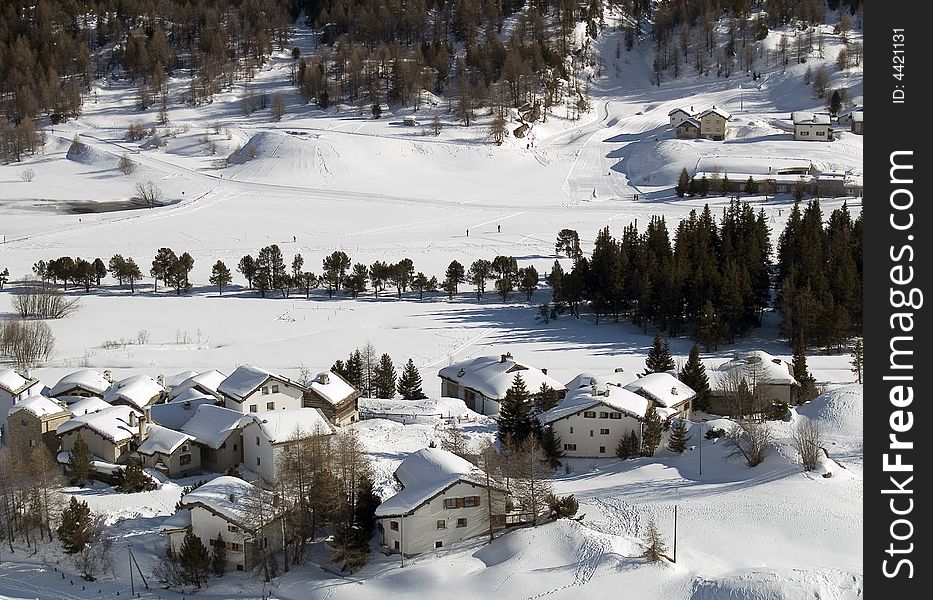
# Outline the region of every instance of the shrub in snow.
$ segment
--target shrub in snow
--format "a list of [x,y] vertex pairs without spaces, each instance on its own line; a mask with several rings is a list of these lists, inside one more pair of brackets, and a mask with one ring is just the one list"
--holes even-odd
[[617,457],[624,459],[632,458],[638,456],[640,453],[639,439],[633,429],[621,437],[616,450]]
[[772,439],[772,433],[767,423],[760,423],[746,422],[741,424],[736,424],[728,434],[728,439],[733,448],[731,456],[741,456],[749,467],[754,467],[763,462],[769,451]]
[[566,518],[571,518],[575,516],[578,510],[578,503],[573,494],[560,497],[551,494],[547,496],[547,501],[550,508],[550,516],[555,519]]
[[129,463],[125,468],[115,471],[116,488],[122,493],[133,493],[145,491],[150,491],[155,489],[155,484],[151,478],[145,473],[140,465],[136,463]]
[[652,563],[658,562],[665,557],[666,545],[658,530],[657,526],[653,518],[649,522],[645,530],[643,537],[643,542],[647,548],[642,556]]
[[726,435],[725,429],[721,428],[709,428],[705,433],[704,437],[707,439],[716,439],[722,437]]
[[805,471],[813,471],[819,466],[821,453],[822,441],[822,432],[819,423],[808,418],[801,416],[795,426],[792,439],[794,447],[797,451]]

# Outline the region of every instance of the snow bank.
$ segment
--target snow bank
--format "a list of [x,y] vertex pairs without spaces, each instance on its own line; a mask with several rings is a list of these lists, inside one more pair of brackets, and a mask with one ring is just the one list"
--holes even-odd
[[825,435],[844,438],[863,439],[863,389],[861,384],[854,384],[830,390],[796,409],[797,413],[807,417],[819,423]]
[[809,600],[815,598],[823,600],[848,600],[862,597],[862,576],[834,569],[792,569],[778,570],[754,570],[717,580],[699,580],[695,582],[691,600]]

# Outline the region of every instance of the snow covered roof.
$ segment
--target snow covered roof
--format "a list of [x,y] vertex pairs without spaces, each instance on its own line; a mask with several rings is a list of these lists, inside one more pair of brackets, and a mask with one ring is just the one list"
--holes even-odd
[[668,116],[672,116],[676,113],[681,112],[687,115],[692,117],[694,113],[684,108],[675,108],[668,113]]
[[85,390],[96,395],[102,395],[112,384],[98,371],[91,369],[83,369],[67,375],[62,378],[51,390],[49,395],[56,397],[65,393],[77,387]]
[[168,455],[172,454],[183,444],[194,440],[195,439],[191,436],[157,424],[148,424],[146,438],[143,442],[137,449],[140,454],[151,455],[158,453]]
[[538,416],[539,421],[543,424],[548,424],[571,415],[602,405],[639,419],[643,418],[647,412],[649,401],[645,398],[623,387],[610,384],[594,393],[592,388],[579,388],[568,393],[567,397],[552,409]]
[[141,411],[127,405],[117,405],[108,407],[96,412],[76,416],[62,424],[56,429],[56,434],[60,436],[68,432],[84,427],[88,428],[114,443],[121,443],[134,437],[138,432],[138,427],[131,424],[131,413],[133,422],[142,415]]
[[166,388],[172,389],[193,376],[197,375],[197,371],[191,370],[187,370],[176,374],[163,378],[163,383]]
[[358,391],[339,375],[331,371],[318,374],[310,383],[308,387],[315,392],[330,404],[337,405],[344,401]]
[[571,392],[578,389],[585,388],[591,389],[595,387],[597,391],[604,391],[609,385],[618,386],[623,386],[637,379],[636,375],[625,371],[602,375],[598,375],[588,372],[584,372],[579,374],[566,384],[566,388]]
[[213,397],[207,396],[195,399],[180,401],[174,401],[169,403],[153,405],[150,410],[152,419],[154,422],[172,429],[179,430],[194,416],[199,406],[203,404],[212,404],[217,400]]
[[774,385],[798,385],[797,381],[791,373],[790,367],[787,362],[764,351],[756,350],[744,354],[722,364],[716,370],[718,377],[711,377],[711,383],[714,387],[723,379],[733,372],[737,372],[744,378],[748,376],[751,368],[759,371],[756,376],[759,381]]
[[[271,520],[277,517],[279,512],[273,506],[273,493],[263,490],[237,477],[229,476],[221,476],[205,483],[182,497],[181,504],[190,507],[199,504],[225,519],[238,525],[244,529],[251,531],[255,529],[256,515],[260,508],[265,512],[266,519]],[[260,494],[265,496],[260,506]]]
[[9,416],[20,411],[26,411],[40,418],[53,415],[68,414],[68,410],[53,400],[41,395],[33,395],[13,405],[9,410]]
[[17,395],[37,384],[39,380],[35,378],[26,378],[22,376],[13,369],[0,369],[0,390],[5,391],[11,395]]
[[174,398],[193,389],[216,394],[219,387],[227,377],[215,369],[199,373],[195,373],[184,380],[174,385],[170,385],[171,390],[169,397]]
[[502,399],[512,384],[516,373],[520,373],[529,392],[535,393],[543,383],[558,391],[566,390],[565,386],[540,370],[520,363],[512,359],[509,354],[498,356],[484,356],[458,362],[443,368],[438,373],[439,377],[447,379],[467,388],[474,390],[491,399]]
[[710,108],[703,111],[698,115],[698,119],[702,119],[708,115],[715,114],[720,116],[727,120],[731,119],[731,113],[723,109],[714,106]]
[[320,410],[315,408],[300,408],[295,409],[259,412],[250,414],[254,422],[260,429],[267,440],[272,444],[287,443],[297,431],[309,435],[321,430],[327,435],[335,432],[332,426]]
[[698,129],[700,128],[701,124],[698,120],[692,117],[683,120],[678,126],[679,127],[686,125],[690,125]]
[[641,392],[663,407],[668,408],[673,408],[696,397],[696,392],[691,388],[669,373],[662,373],[652,373],[644,376],[626,385],[625,389],[637,393]]
[[[468,461],[448,451],[438,448],[426,448],[411,454],[403,460],[393,474],[403,487],[401,491],[387,499],[377,508],[376,515],[384,517],[407,514],[445,489],[458,481],[466,481],[480,485],[485,485],[485,475]],[[505,489],[496,484],[496,488]]]
[[103,399],[111,404],[122,401],[138,408],[144,408],[148,406],[160,395],[164,392],[164,388],[152,378],[146,375],[133,375],[113,384],[104,394]]
[[191,526],[191,509],[182,509],[165,519],[159,527],[161,533],[162,532],[184,530]]
[[815,113],[803,111],[796,111],[791,114],[791,118],[794,124],[829,125],[830,123],[830,115],[825,113]]
[[854,122],[863,122],[863,111],[859,110],[851,113],[851,120]]
[[195,441],[215,449],[219,448],[225,442],[229,435],[252,421],[251,417],[234,410],[209,404],[205,404],[197,407],[194,415],[180,428],[183,432],[194,437]]
[[69,403],[66,401],[69,410],[73,416],[79,416],[100,411],[110,407],[110,404],[97,397],[86,397],[65,396],[58,399],[62,400],[75,397],[76,401]]
[[300,387],[289,379],[253,365],[242,365],[220,383],[217,389],[222,394],[240,402],[265,383],[268,379],[272,378]]

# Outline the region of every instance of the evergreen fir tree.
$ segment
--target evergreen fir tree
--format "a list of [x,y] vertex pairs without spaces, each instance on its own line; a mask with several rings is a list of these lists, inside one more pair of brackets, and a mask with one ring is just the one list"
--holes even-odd
[[219,532],[217,537],[214,541],[211,550],[211,562],[212,570],[215,576],[220,577],[224,575],[226,567],[227,553],[226,545],[222,533]]
[[183,581],[200,589],[203,582],[207,580],[212,564],[210,553],[201,540],[189,530],[185,535],[178,556],[178,560]]
[[852,366],[852,372],[856,374],[858,383],[862,384],[863,366],[863,347],[862,338],[856,338],[853,349],[851,362]]
[[382,399],[392,399],[396,393],[396,388],[397,374],[394,365],[390,356],[384,352],[374,370],[374,385],[376,397]]
[[381,502],[381,498],[375,491],[374,482],[371,477],[365,476],[358,483],[356,502],[354,509],[354,520],[356,524],[367,539],[374,529],[376,522],[375,512]]
[[75,554],[83,551],[90,541],[90,531],[92,520],[90,509],[86,501],[79,502],[76,497],[72,496],[67,507],[61,512],[61,523],[57,530],[58,537],[66,554]]
[[643,542],[646,547],[643,557],[653,563],[658,562],[665,557],[665,553],[667,549],[662,537],[653,518],[651,518],[644,533]]
[[551,467],[556,468],[561,465],[560,460],[564,455],[561,438],[555,434],[551,426],[547,426],[543,430],[541,437],[541,447],[545,457]]
[[699,316],[697,322],[693,337],[700,343],[704,345],[707,352],[718,348],[718,344],[721,338],[722,324],[718,312],[710,300],[706,300]]
[[364,388],[363,365],[363,359],[360,350],[356,349],[349,357],[345,364],[346,375],[345,379],[358,390],[362,392]]
[[750,195],[754,195],[758,193],[758,185],[751,175],[750,175],[745,184],[745,192]]
[[679,375],[681,381],[696,392],[696,396],[693,401],[694,407],[700,410],[707,410],[709,406],[711,392],[709,384],[709,380],[704,365],[700,359],[699,354],[699,348],[698,344],[694,344],[688,356],[688,359]]
[[637,457],[640,453],[640,446],[638,437],[633,429],[626,434],[623,435],[620,439],[616,449],[616,456],[622,459],[625,459]]
[[646,359],[646,368],[643,374],[646,375],[653,373],[657,373],[670,371],[676,368],[674,361],[670,354],[668,341],[664,340],[663,343],[659,332],[656,332],[652,347]]
[[398,393],[406,400],[419,400],[426,397],[422,389],[422,379],[419,372],[411,358],[409,358],[398,381]]
[[134,462],[130,462],[123,468],[117,471],[115,475],[116,487],[121,493],[135,493],[145,491],[150,491],[155,489],[155,484],[151,478],[145,473],[141,465]]
[[80,435],[76,440],[70,454],[66,469],[72,485],[83,486],[89,481],[93,471],[92,456],[89,448]]
[[512,385],[508,390],[500,406],[499,419],[499,437],[501,441],[512,446],[516,447],[537,431],[537,420],[531,413],[532,405],[531,396],[520,373],[516,373]]
[[653,456],[655,451],[660,443],[663,430],[663,424],[653,404],[652,404],[647,411],[644,419],[644,423],[641,448],[641,455],[648,457]]
[[815,398],[819,393],[816,387],[815,378],[810,374],[807,366],[806,357],[803,344],[798,338],[794,345],[794,350],[792,360],[792,367],[794,372],[794,376],[800,384],[797,401],[803,403]]
[[687,168],[683,168],[679,176],[675,191],[678,197],[684,197],[688,192],[690,188],[690,183],[691,179],[686,169]]
[[559,401],[557,391],[543,382],[534,398],[535,408],[538,412],[545,412],[555,407]]
[[677,454],[682,454],[686,448],[686,442],[691,438],[687,433],[687,428],[686,423],[682,420],[677,420],[671,427],[669,435],[668,449]]

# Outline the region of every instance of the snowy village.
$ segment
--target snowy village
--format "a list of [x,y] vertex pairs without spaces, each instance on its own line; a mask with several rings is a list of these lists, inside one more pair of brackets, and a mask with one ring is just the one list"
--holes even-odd
[[852,600],[863,597],[863,3],[859,0],[503,0],[496,1],[188,0],[9,1],[0,6],[0,600],[189,599],[571,598]]

